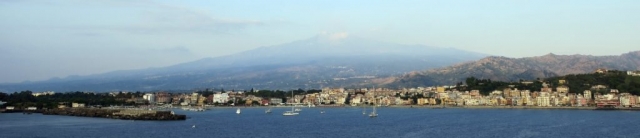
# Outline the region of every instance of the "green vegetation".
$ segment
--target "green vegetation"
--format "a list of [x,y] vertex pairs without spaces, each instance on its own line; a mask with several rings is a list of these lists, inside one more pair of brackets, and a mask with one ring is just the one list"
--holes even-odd
[[[571,93],[582,93],[586,90],[590,90],[592,86],[599,85],[603,85],[608,87],[609,89],[607,89],[596,91],[593,93],[608,93],[610,89],[617,89],[622,93],[627,92],[636,95],[640,95],[640,77],[636,77],[627,75],[626,72],[612,70],[605,73],[576,74],[554,77],[545,79],[544,82],[548,83],[550,87],[555,88],[562,85],[569,87]],[[521,83],[525,80],[521,80],[518,82],[511,82],[493,81],[489,79],[478,79],[474,77],[468,77],[466,81],[467,86],[462,86],[462,81],[457,84],[457,89],[462,91],[479,90],[482,95],[487,95],[494,90],[502,90],[511,86],[521,90],[540,91],[542,87],[542,82],[538,80],[532,80],[530,84]],[[560,80],[565,80],[566,84],[560,84]]]
[[467,86],[462,86],[460,81],[457,85],[457,89],[462,91],[479,90],[482,95],[487,95],[491,92],[495,90],[502,90],[511,86],[520,90],[539,91],[542,87],[542,83],[538,81],[533,81],[533,83],[531,84],[526,84],[520,83],[524,80],[522,80],[519,82],[511,82],[493,81],[490,79],[478,79],[474,77],[470,77],[466,79],[466,82]]
[[[554,86],[559,86],[559,80],[566,80],[566,84],[563,84],[570,88],[570,92],[575,93],[581,93],[585,90],[591,89],[591,86],[600,85],[606,86],[610,89],[618,89],[622,93],[628,92],[634,95],[640,95],[640,77],[627,75],[626,72],[613,70],[606,73],[581,74],[569,75],[545,79],[549,82]],[[601,93],[609,93],[608,88],[607,90],[595,91]]]
[[57,108],[61,104],[69,106],[73,102],[84,103],[87,105],[98,105],[102,106],[119,105],[132,105],[135,103],[128,103],[124,100],[116,100],[122,98],[130,98],[133,96],[139,96],[142,94],[140,92],[136,93],[120,93],[114,97],[106,93],[91,93],[77,92],[57,93],[50,95],[33,96],[31,91],[22,91],[20,92],[15,92],[11,94],[8,94],[0,92],[0,100],[7,102],[4,106],[14,106],[17,108],[25,108],[30,106],[34,106],[40,108]]

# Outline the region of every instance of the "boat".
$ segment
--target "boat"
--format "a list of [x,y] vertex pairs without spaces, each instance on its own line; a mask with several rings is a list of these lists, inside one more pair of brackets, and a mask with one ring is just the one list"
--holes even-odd
[[[297,112],[296,111],[294,108],[293,104],[291,107],[292,108],[291,111],[285,111],[283,114],[283,116],[295,116],[300,114]],[[292,97],[294,97],[293,94],[293,90],[292,93]]]
[[294,112],[295,110],[295,112],[299,112],[303,110],[299,108],[295,108]]
[[299,115],[299,113],[294,111],[285,111],[283,114],[283,116],[292,116]]
[[193,125],[192,128],[195,128],[196,126],[197,125]]
[[265,111],[266,114],[270,114],[271,112],[271,108],[269,108],[266,110]]
[[324,114],[326,112],[323,110],[319,113]]
[[237,107],[236,114],[241,114],[241,111],[239,107],[238,109]]
[[374,105],[372,111],[369,115],[370,118],[374,118],[378,116],[377,112],[376,111],[375,101],[374,100]]
[[374,118],[378,116],[377,112],[376,111],[376,106],[373,106],[373,110],[369,115],[370,118]]

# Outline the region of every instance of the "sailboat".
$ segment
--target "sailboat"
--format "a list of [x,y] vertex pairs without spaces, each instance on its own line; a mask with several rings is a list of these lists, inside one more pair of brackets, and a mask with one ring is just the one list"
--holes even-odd
[[[292,107],[291,111],[285,111],[283,114],[283,116],[294,116],[299,114],[299,113],[295,111],[293,104],[292,103],[291,109]],[[293,95],[293,90],[292,93],[292,100],[294,96]]]
[[241,114],[241,110],[242,109],[238,108],[237,107],[236,114]]
[[265,111],[266,114],[270,114],[271,112],[271,107],[270,107],[266,110]]
[[373,110],[369,115],[369,117],[373,118],[378,116],[378,115],[376,111],[376,106],[373,106]]
[[374,103],[373,110],[372,111],[369,115],[370,118],[373,118],[378,116],[377,111],[376,113],[376,109],[375,102]]

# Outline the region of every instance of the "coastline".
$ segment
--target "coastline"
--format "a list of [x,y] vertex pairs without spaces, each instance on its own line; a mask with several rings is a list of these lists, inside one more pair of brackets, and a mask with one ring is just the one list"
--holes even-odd
[[[636,111],[640,111],[640,108],[633,108],[625,107],[611,108],[603,109],[595,107],[578,107],[564,106],[556,107],[548,106],[550,107],[530,106],[447,106],[443,107],[438,105],[439,106],[435,106],[427,105],[428,106],[420,105],[392,105],[388,106],[378,106],[381,108],[411,108],[426,109],[424,108],[433,109],[514,109],[537,110],[617,110]],[[239,108],[291,108],[292,106],[210,106],[205,109],[218,109]],[[303,106],[294,106],[300,108],[360,108],[363,106],[317,106],[313,107]],[[182,107],[174,107],[174,109],[179,109]]]

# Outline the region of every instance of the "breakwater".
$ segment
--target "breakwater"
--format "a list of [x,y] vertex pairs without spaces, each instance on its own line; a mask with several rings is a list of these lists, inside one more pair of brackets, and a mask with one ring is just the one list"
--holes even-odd
[[121,109],[111,109],[89,108],[66,108],[64,109],[54,109],[42,110],[42,115],[63,115],[70,116],[91,117],[95,117],[116,119],[131,120],[159,120],[163,121],[178,120],[186,120],[186,115],[179,115],[175,114],[171,111],[165,111],[143,110]]

